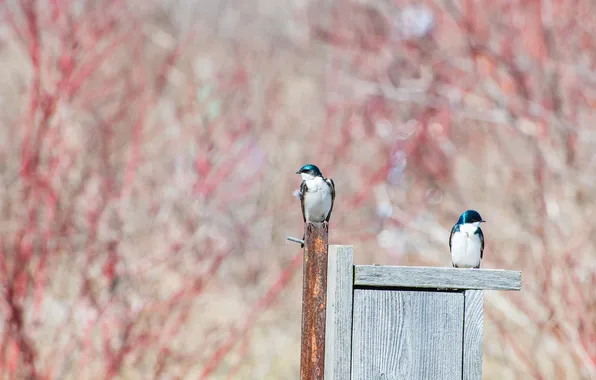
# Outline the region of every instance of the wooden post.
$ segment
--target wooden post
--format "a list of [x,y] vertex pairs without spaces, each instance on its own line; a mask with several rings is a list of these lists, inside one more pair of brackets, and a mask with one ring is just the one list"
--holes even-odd
[[324,375],[326,310],[327,275],[328,265],[328,226],[324,224],[306,222],[305,227],[305,243],[303,275],[302,326],[301,349],[301,363],[300,368],[301,380],[322,380]]

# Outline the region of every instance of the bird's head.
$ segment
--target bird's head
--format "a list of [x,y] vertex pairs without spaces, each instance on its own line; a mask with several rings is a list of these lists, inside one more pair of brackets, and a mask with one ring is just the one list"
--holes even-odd
[[468,210],[461,214],[461,215],[458,220],[457,224],[469,224],[467,223],[473,224],[478,227],[480,223],[485,222],[477,211],[473,210]]
[[303,166],[296,172],[296,174],[300,174],[303,180],[309,180],[313,179],[317,177],[322,177],[322,174],[318,167],[314,165],[310,164],[307,164]]

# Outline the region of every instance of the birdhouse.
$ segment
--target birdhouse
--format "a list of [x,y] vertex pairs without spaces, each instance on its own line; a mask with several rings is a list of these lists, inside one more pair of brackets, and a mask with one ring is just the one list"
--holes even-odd
[[327,302],[325,337],[325,358],[324,379],[329,380],[418,380],[438,379],[445,380],[480,380],[482,376],[483,290],[521,290],[521,272],[504,270],[362,265],[354,265],[352,246],[329,245],[328,261]]

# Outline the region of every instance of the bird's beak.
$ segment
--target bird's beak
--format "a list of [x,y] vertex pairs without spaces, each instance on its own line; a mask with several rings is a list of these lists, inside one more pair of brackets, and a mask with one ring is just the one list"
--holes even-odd
[[300,174],[300,171],[297,171],[296,174]]
[[487,222],[485,220],[481,220],[481,224],[483,222]]

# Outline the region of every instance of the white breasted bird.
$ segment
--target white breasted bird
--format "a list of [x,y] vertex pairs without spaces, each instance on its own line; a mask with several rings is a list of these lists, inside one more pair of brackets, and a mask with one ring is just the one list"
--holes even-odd
[[304,222],[328,223],[333,209],[335,194],[335,187],[332,178],[324,178],[321,172],[316,165],[308,164],[301,167],[296,173],[301,175],[302,181],[300,188],[299,198],[301,202],[302,213]]
[[485,222],[477,211],[473,210],[466,210],[459,218],[457,222],[452,228],[449,240],[449,244],[453,267],[458,268],[479,268],[481,260],[483,256],[484,244],[484,236],[480,226],[481,222]]

